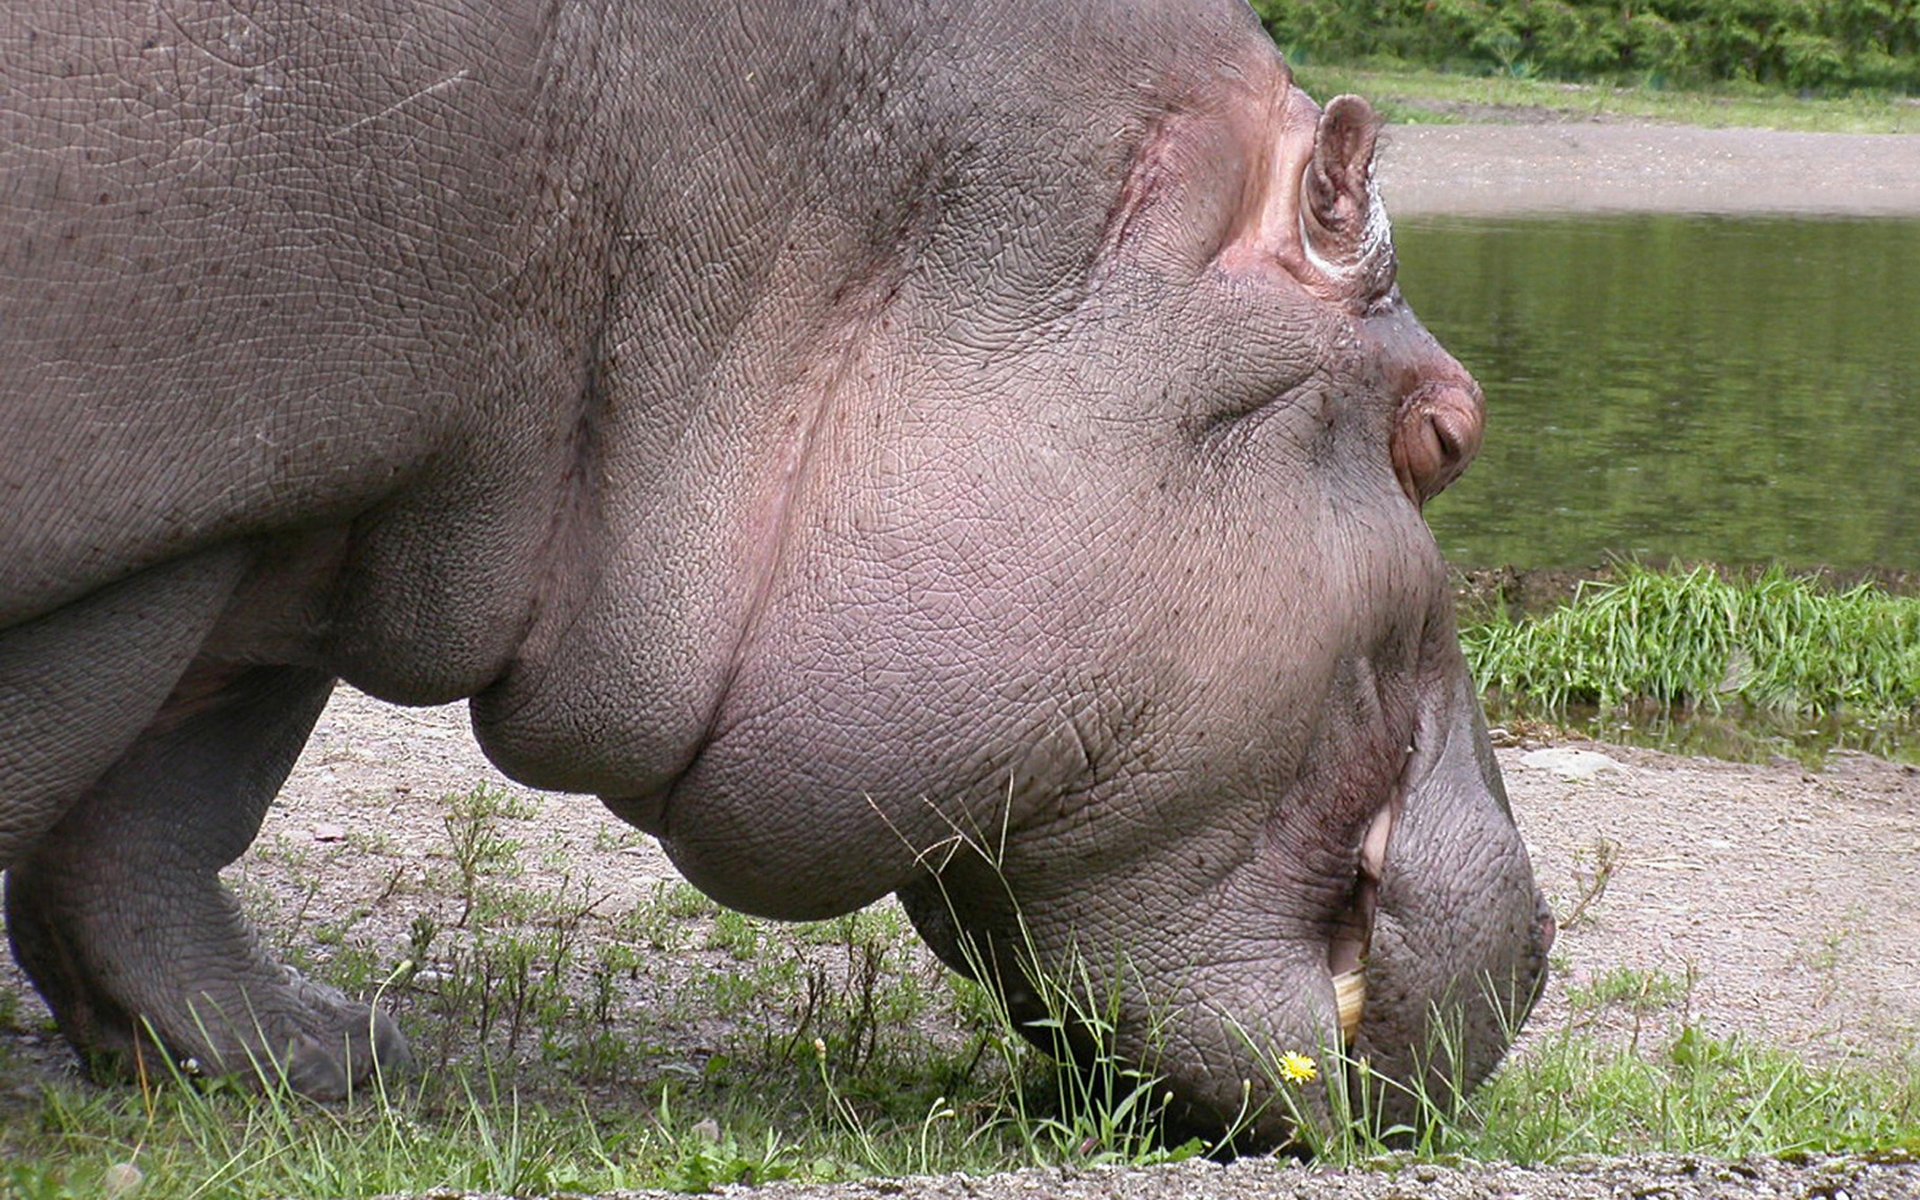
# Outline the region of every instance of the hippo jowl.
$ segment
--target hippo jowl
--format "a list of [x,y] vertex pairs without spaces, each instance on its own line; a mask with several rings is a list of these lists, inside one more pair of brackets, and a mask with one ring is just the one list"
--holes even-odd
[[1362,100],[1311,101],[1236,3],[639,5],[600,0],[481,4],[373,0],[324,6],[14,6],[0,32],[8,124],[0,149],[0,850],[13,949],[77,1049],[109,1061],[148,1037],[214,1071],[270,1056],[307,1092],[332,1095],[405,1046],[390,1021],[273,963],[217,876],[248,845],[336,679],[398,704],[467,699],[486,753],[525,784],[598,794],[716,899],[762,915],[818,919],[895,891],[947,961],[1000,963],[1016,1010],[1032,1001],[1018,961],[1074,967],[1121,998],[1117,1051],[1158,1065],[1187,1120],[1216,1127],[1268,1097],[1276,1050],[1346,1045],[1384,1080],[1473,1081],[1492,1068],[1536,989],[1549,932],[1456,642],[1442,566],[1419,506],[1466,467],[1482,436],[1480,390],[1403,304],[1371,164],[1377,121]]

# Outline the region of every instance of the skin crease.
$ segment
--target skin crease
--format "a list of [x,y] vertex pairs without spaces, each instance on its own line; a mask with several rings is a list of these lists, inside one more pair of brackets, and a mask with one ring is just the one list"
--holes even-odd
[[[1328,947],[1353,899],[1361,839],[1382,807],[1394,806],[1356,1050],[1390,1073],[1472,1081],[1493,1067],[1535,991],[1546,946],[1538,900],[1455,641],[1442,564],[1417,506],[1464,469],[1480,439],[1481,393],[1400,301],[1369,178],[1374,118],[1358,100],[1321,109],[1299,91],[1244,8],[1196,0],[1179,6],[825,4],[714,15],[706,5],[329,6],[145,13],[110,31],[50,3],[0,25],[0,71],[21,103],[23,135],[0,147],[0,494],[16,497],[0,532],[0,839],[14,949],[82,1050],[124,1054],[144,1013],[172,1050],[217,1071],[245,1061],[239,1013],[255,1013],[303,1088],[327,1095],[404,1045],[390,1024],[314,985],[285,983],[216,879],[248,843],[335,678],[403,704],[467,698],[487,754],[523,783],[590,793],[661,840],[688,878],[727,904],[784,918],[824,917],[898,890],[935,951],[964,968],[970,945],[1000,965],[1017,1006],[1024,947],[1120,995],[1119,1049],[1166,1072],[1178,1117],[1215,1130],[1272,1086],[1254,1052],[1336,1045]],[[1435,1002],[1456,1049],[1427,1068]],[[1266,1110],[1250,1140],[1283,1140],[1288,1122]]]

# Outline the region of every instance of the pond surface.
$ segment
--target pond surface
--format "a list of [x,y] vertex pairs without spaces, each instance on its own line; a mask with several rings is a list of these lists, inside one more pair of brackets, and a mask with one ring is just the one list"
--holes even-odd
[[[1476,468],[1427,509],[1438,541],[1456,567],[1587,568],[1618,557],[1901,571],[1920,568],[1920,222],[1639,217],[1403,222],[1396,227],[1402,289],[1428,326],[1480,380],[1488,395],[1488,437]],[[1875,726],[1848,720],[1769,719],[1751,712],[1726,719],[1648,707],[1631,713],[1564,712],[1548,718],[1605,739],[1753,760],[1784,753],[1811,760],[1842,746],[1920,762],[1920,731],[1912,721]],[[1520,715],[1494,699],[1494,720]]]
[[1476,468],[1428,508],[1436,536],[1455,566],[1587,567],[1618,556],[1851,568],[1920,566],[1920,221],[1748,220],[1643,216],[1594,219],[1402,222],[1396,226],[1402,289],[1429,328],[1480,380],[1488,395],[1488,438]]

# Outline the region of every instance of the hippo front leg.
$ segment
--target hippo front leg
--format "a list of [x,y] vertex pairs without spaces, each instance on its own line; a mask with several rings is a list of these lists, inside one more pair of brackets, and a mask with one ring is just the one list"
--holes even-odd
[[343,1096],[378,1064],[387,1068],[406,1062],[406,1045],[390,1019],[278,964],[269,955],[217,873],[247,848],[331,692],[332,678],[306,669],[228,668],[190,672],[154,722],[30,852],[9,867],[6,883],[7,926],[16,957],[50,1005],[63,1033],[94,1067],[125,1072],[160,1069],[156,1053],[212,1074],[282,1073],[295,1090],[324,1099]]

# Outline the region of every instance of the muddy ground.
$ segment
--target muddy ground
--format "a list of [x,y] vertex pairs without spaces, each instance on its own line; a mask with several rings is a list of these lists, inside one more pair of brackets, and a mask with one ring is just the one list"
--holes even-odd
[[[1555,954],[1561,966],[1526,1037],[1537,1038],[1587,1016],[1569,1009],[1568,994],[1623,966],[1680,982],[1685,1015],[1713,1034],[1751,1033],[1821,1060],[1906,1061],[1920,1045],[1920,772],[1873,758],[1841,754],[1816,771],[1791,762],[1748,766],[1577,742],[1553,746],[1510,736],[1498,753],[1543,885],[1566,921]],[[1631,125],[1501,125],[1393,130],[1383,171],[1389,204],[1402,215],[1612,210],[1920,215],[1920,137],[1859,138]],[[472,744],[461,708],[401,711],[343,689],[327,712],[259,843],[236,871],[245,892],[279,915],[271,937],[294,941],[325,925],[327,914],[369,908],[354,935],[399,948],[423,898],[416,891],[446,838],[441,797],[498,777]],[[769,1187],[762,1196],[1120,1196],[1167,1200],[1202,1195],[1361,1197],[1845,1196],[1858,1200],[1920,1197],[1920,1167],[1846,1161],[1740,1165],[1649,1159],[1536,1172],[1496,1166],[1345,1175],[1259,1161],[1131,1173],[1041,1174],[820,1188]],[[537,800],[538,869],[589,881],[603,916],[633,906],[673,873],[651,841],[626,834],[586,797]],[[14,1063],[0,1099],[71,1071],[28,999],[12,1031],[0,1034],[0,1060]],[[0,968],[0,993],[22,987],[10,964]],[[1634,1036],[1616,1013],[1611,1033]]]

